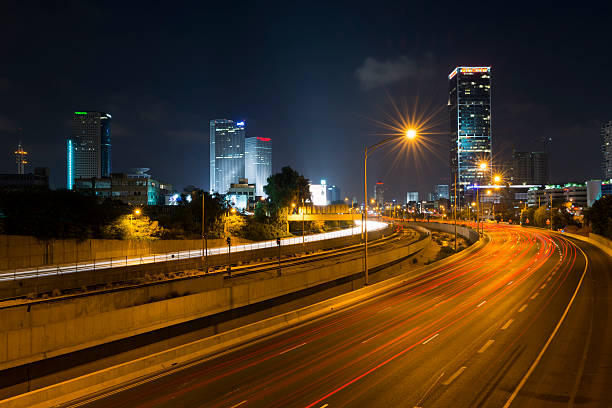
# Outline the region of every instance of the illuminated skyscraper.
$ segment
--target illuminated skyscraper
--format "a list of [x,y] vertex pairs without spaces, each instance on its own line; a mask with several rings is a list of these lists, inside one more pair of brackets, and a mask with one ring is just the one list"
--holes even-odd
[[72,135],[67,140],[67,188],[72,190],[75,178],[93,178],[108,177],[111,171],[111,115],[103,112],[93,112],[74,112],[72,124]]
[[233,183],[237,183],[239,179],[245,177],[245,121],[237,122],[226,119],[210,120],[210,191],[225,194]]
[[490,183],[492,168],[491,119],[491,67],[457,67],[449,75],[449,101],[451,144],[450,152],[451,184],[450,198],[453,202],[456,190],[458,204],[462,205],[466,187],[475,183]]
[[21,141],[19,141],[17,149],[14,153],[16,159],[17,169],[17,174],[21,175],[25,174],[25,165],[28,163],[27,158],[28,153],[24,150],[22,146]]
[[603,177],[605,181],[612,179],[612,120],[602,125],[601,131],[602,143],[602,150],[603,158],[602,165]]
[[258,137],[249,137],[245,139],[245,176],[249,182],[256,184],[256,196],[268,196],[264,193],[263,188],[267,183],[267,178],[271,176],[272,170],[272,142],[270,138]]

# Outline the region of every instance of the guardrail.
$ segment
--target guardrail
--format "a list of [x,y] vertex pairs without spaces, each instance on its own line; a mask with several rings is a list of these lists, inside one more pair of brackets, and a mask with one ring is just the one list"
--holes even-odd
[[[232,253],[236,252],[249,251],[265,248],[277,247],[276,239],[248,244],[242,244],[238,246],[210,248],[206,251],[199,249],[147,255],[145,256],[96,259],[72,264],[40,266],[34,269],[26,268],[0,272],[0,281],[6,281],[81,272],[113,268],[181,260],[193,258],[202,258],[204,251],[206,256],[225,254],[229,249]],[[362,230],[359,221],[357,226],[338,231],[281,239],[281,246],[285,246],[318,241],[360,234]],[[368,221],[368,231],[376,231],[384,228],[388,225],[382,222]]]

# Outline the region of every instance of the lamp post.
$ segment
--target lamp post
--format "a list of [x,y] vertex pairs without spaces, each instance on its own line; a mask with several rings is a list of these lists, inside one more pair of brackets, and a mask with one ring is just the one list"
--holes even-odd
[[205,195],[206,195],[205,191],[202,191],[202,223],[201,227],[202,231],[202,266],[204,273],[208,273],[207,252],[207,241],[205,227]]
[[367,183],[367,164],[368,154],[373,152],[378,148],[387,143],[405,138],[409,140],[413,140],[417,137],[417,133],[415,129],[407,129],[404,135],[391,136],[374,145],[365,147],[364,156],[364,218],[362,223],[364,234],[364,267],[365,285],[368,285],[369,281],[368,270],[368,247],[367,224],[368,206]]

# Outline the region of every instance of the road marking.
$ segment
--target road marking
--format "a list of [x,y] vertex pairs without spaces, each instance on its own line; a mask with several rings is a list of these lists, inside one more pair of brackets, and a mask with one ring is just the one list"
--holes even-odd
[[305,345],[306,344],[308,343],[303,343],[301,344],[300,344],[284,351],[278,354],[279,355],[281,355],[293,350],[294,350]]
[[377,312],[377,313],[381,313],[391,308],[391,306],[389,306],[385,308]]
[[421,404],[436,385],[440,379],[444,376],[445,372],[441,372],[441,373],[425,392],[417,403],[414,408],[422,408]]
[[320,408],[324,408],[328,407],[329,404],[325,404],[320,407]]
[[372,339],[380,335],[381,334],[383,333],[379,333],[361,342],[362,344],[367,342]]
[[544,283],[540,288],[540,290],[544,289],[546,287],[546,283]]
[[461,368],[445,381],[441,384],[448,386],[446,385],[450,385],[457,377],[463,373],[463,371],[468,367],[463,366]]
[[520,313],[524,311],[527,307],[529,305],[525,304],[517,311]]
[[426,344],[435,338],[440,334],[438,333],[436,333],[436,334],[426,340],[422,343],[423,345]]
[[551,279],[550,275],[547,280],[548,283]]
[[513,282],[514,281],[510,281],[507,285],[508,286],[512,284]]
[[575,299],[583,281],[589,264],[588,258],[582,249],[575,245],[578,248],[585,258],[585,266],[582,274],[574,293],[567,306],[564,312],[550,336],[533,363],[525,375],[521,380],[514,391],[503,406],[503,408],[509,408],[512,403],[537,366],[559,329],[568,313]]
[[245,400],[241,402],[236,404],[229,408],[235,408],[241,405],[242,405],[248,401],[246,400]]
[[484,353],[490,345],[494,343],[495,340],[491,339],[492,340],[488,340],[487,343],[484,344],[478,352],[480,354]]
[[539,292],[536,292],[533,296],[530,297],[531,301],[532,300],[534,299],[538,296]]
[[513,323],[514,319],[511,319],[507,321],[505,325],[501,327],[501,330],[505,330]]
[[485,301],[483,301],[479,304],[477,305],[477,309],[478,308],[485,303],[486,303],[486,299]]

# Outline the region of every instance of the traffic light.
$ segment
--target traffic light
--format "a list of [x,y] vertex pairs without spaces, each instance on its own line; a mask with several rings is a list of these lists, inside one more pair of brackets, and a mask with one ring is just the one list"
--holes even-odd
[[281,239],[279,238],[276,239],[277,246],[280,246],[281,244]]
[[231,246],[231,238],[229,237],[227,237],[226,240],[228,246]]

